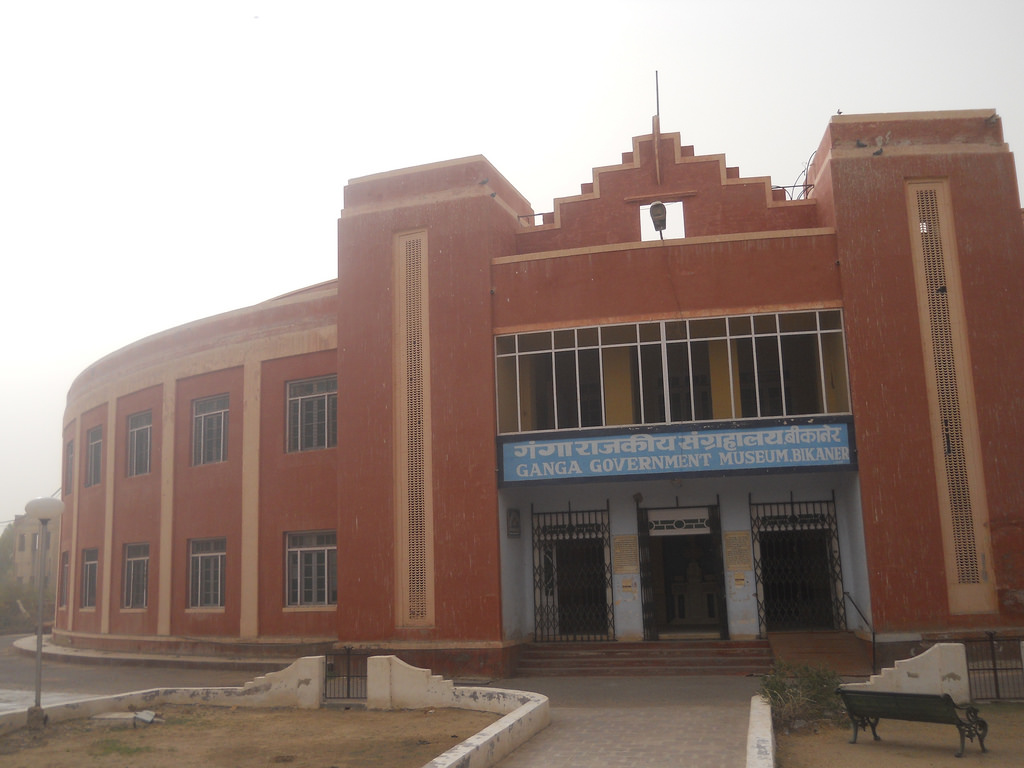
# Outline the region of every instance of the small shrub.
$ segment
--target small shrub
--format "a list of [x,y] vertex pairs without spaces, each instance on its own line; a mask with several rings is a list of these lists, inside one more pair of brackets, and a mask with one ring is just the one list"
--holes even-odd
[[803,665],[794,665],[778,660],[773,665],[771,672],[761,680],[760,696],[771,706],[773,723],[776,728],[792,728],[797,721],[815,722],[826,721],[841,723],[846,720],[845,711],[835,689],[843,681],[837,673],[828,668]]

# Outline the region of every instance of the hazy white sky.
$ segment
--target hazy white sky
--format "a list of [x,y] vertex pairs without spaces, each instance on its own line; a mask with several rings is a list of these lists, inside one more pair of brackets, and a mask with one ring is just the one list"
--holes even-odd
[[593,167],[617,163],[635,135],[649,133],[655,107],[654,72],[660,71],[662,129],[677,132],[700,154],[724,153],[743,176],[770,175],[776,184],[794,184],[834,113],[997,108],[1011,149],[1024,152],[1024,4],[1018,0],[806,2],[755,0],[679,0],[355,3],[254,0],[6,1],[0,4],[0,251],[4,269],[0,321],[6,339],[0,381],[0,418],[6,437],[0,444],[0,523],[21,512],[25,501],[59,488],[62,416],[67,389],[79,371],[107,353],[157,331],[336,277],[336,222],[348,178],[423,163],[482,153],[541,211],[551,211],[553,198],[577,193]]

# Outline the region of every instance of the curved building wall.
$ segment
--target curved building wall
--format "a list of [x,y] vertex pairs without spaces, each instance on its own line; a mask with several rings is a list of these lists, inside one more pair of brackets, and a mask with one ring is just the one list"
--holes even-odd
[[[331,640],[334,634],[334,605],[286,608],[286,532],[336,528],[335,447],[289,453],[285,442],[286,382],[336,374],[336,282],[332,281],[250,307],[199,321],[152,336],[105,357],[82,373],[71,386],[64,423],[65,465],[63,497],[68,511],[61,529],[61,568],[55,634],[59,642],[143,647],[150,642],[201,638],[224,640]],[[196,446],[196,403],[205,403],[209,412],[200,414],[208,439]]]

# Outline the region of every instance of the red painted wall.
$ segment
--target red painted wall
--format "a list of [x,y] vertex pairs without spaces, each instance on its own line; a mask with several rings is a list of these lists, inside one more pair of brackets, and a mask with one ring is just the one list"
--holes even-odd
[[[339,425],[344,439],[339,441],[339,536],[352,556],[340,557],[340,577],[346,609],[339,612],[339,638],[356,641],[407,640],[500,640],[501,625],[494,431],[495,415],[490,297],[490,259],[513,251],[517,218],[505,206],[527,215],[529,208],[485,160],[470,160],[362,180],[346,188],[346,209],[339,226]],[[395,611],[393,404],[393,235],[422,229],[427,231],[433,480],[435,626],[427,629],[397,629]],[[446,197],[419,194],[438,188],[456,192]],[[384,209],[359,207],[377,200],[388,200]]]
[[[893,120],[857,123],[833,120],[816,161],[827,170],[818,176],[814,195],[832,196],[846,316],[852,393],[860,462],[862,498],[875,628],[881,631],[914,631],[1018,621],[1024,611],[1024,540],[1019,521],[1024,489],[1018,468],[1023,457],[1019,436],[1024,425],[1024,322],[1015,301],[1024,289],[1024,242],[1012,155],[1002,149],[1000,125],[980,117],[972,119]],[[904,184],[907,179],[949,179],[976,396],[1001,615],[950,616],[948,610],[925,379]],[[906,146],[926,147],[936,141],[946,148],[902,152]]]
[[[111,571],[111,604],[110,633],[136,635],[155,634],[157,630],[158,600],[157,577],[159,569],[162,421],[162,386],[157,386],[128,395],[118,400],[116,421],[118,448],[116,452],[115,472],[113,538],[112,551],[109,560]],[[124,544],[149,543],[147,610],[123,610]],[[152,410],[150,473],[127,477],[127,424],[129,416],[147,410]]]
[[335,530],[337,526],[337,447],[290,453],[286,452],[286,410],[287,382],[333,374],[337,371],[337,351],[331,350],[265,361],[262,366],[260,410],[261,435],[260,440],[259,629],[261,636],[316,637],[333,637],[336,632],[336,606],[320,610],[285,610],[285,546],[287,533],[317,530]]
[[[175,463],[174,494],[175,512],[172,554],[177,567],[172,568],[171,635],[224,635],[237,637],[239,633],[241,570],[242,413],[243,381],[241,368],[225,369],[177,381],[175,424]],[[223,611],[208,609],[188,609],[189,539],[227,537],[225,604]],[[192,467],[192,400],[224,393],[230,395],[227,461]]]
[[[78,466],[77,482],[74,491],[78,496],[77,519],[77,540],[75,547],[74,565],[70,576],[76,586],[70,607],[73,612],[74,630],[82,632],[99,632],[105,603],[102,587],[105,570],[111,567],[111,555],[104,547],[105,504],[108,491],[106,479],[106,449],[112,436],[107,433],[107,406],[105,404],[81,415],[81,430],[76,449]],[[103,428],[103,457],[101,461],[100,483],[85,488],[88,431],[98,426]],[[94,608],[82,608],[82,549],[98,549],[98,563],[96,581],[96,600]]]

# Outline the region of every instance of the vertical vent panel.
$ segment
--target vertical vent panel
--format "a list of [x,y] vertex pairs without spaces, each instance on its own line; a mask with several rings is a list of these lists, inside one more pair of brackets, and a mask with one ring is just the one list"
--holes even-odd
[[963,425],[961,415],[957,363],[950,309],[950,294],[947,281],[947,267],[941,231],[940,204],[935,188],[923,188],[916,191],[916,201],[919,218],[918,225],[923,261],[932,357],[944,455],[944,466],[952,527],[957,578],[960,584],[976,584],[980,582],[979,566],[975,535],[975,524],[967,465]]
[[399,534],[399,579],[403,586],[400,603],[402,624],[413,626],[429,625],[432,621],[430,570],[431,566],[431,526],[429,463],[428,392],[429,386],[426,377],[425,259],[423,234],[400,237],[398,248],[398,300],[396,393],[398,421],[397,430],[399,505],[397,510]]

